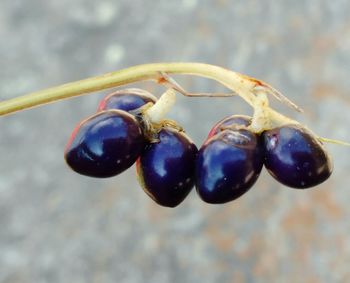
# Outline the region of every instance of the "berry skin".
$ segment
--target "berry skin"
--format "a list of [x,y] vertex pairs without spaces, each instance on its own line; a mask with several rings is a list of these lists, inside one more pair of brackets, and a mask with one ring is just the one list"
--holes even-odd
[[233,115],[225,118],[216,123],[210,131],[207,138],[208,139],[212,137],[222,131],[225,130],[225,127],[236,126],[244,126],[246,127],[250,125],[252,118],[248,116],[244,115]]
[[321,144],[313,134],[301,126],[297,125],[287,125],[263,132],[262,136],[265,148],[265,166],[270,174],[278,181],[287,186],[294,188],[303,189],[315,186],[325,181],[332,174],[332,163],[327,153]]
[[144,191],[157,203],[163,206],[170,207],[174,207],[180,204],[190,192],[194,184],[194,179],[195,161],[198,150],[194,143],[183,133],[171,128],[163,128],[158,135],[159,142],[149,143],[136,163],[137,173],[140,184]]
[[68,165],[76,172],[86,176],[102,178],[114,176],[122,172],[131,166],[139,156],[143,148],[145,143],[140,126],[135,117],[125,111],[117,110],[109,110],[98,113],[83,121],[75,128],[66,146],[65,153],[65,159]]
[[231,130],[227,129],[220,132],[205,142],[199,151],[196,163],[196,186],[197,192],[203,201],[214,204],[219,204],[228,202],[238,198],[250,189],[256,181],[262,169],[263,163],[263,150],[262,150],[259,137],[255,134],[247,130]]
[[132,89],[119,90],[106,96],[105,98],[100,101],[97,111],[102,111],[106,110],[113,109],[123,110],[128,112],[136,109],[141,107],[149,102],[154,103],[156,102],[157,98],[148,92],[144,90],[135,88],[130,88]]

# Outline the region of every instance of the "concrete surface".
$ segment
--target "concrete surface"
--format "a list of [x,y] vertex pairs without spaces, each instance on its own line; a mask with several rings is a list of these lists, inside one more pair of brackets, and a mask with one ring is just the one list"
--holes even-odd
[[[350,205],[350,149],[329,144],[329,150],[334,159],[335,171],[328,181],[314,189],[300,191],[286,188],[275,182],[265,171],[251,191],[232,204],[213,206],[201,202],[194,191],[177,209],[166,209],[156,205],[140,190],[134,175],[134,168],[115,178],[100,180],[79,176],[68,169],[63,162],[63,148],[76,122],[93,113],[99,100],[105,92],[61,102],[0,118],[0,283],[31,282],[111,282],[128,283],[151,282],[155,283],[180,282],[262,282],[350,282]],[[48,1],[2,0],[0,4],[0,100],[12,98],[32,91],[142,63],[169,61],[198,61],[223,66],[267,81],[305,109],[305,115],[297,114],[276,103],[277,109],[304,123],[319,135],[350,141],[349,123],[350,119],[350,2],[346,0],[279,1],[255,0],[238,1],[218,0],[149,1],[75,0]],[[249,108],[238,98],[220,99],[187,99],[181,97],[170,117],[176,119],[186,128],[189,135],[200,145],[212,125],[218,120],[231,113],[251,113]],[[186,89],[198,91],[223,91],[222,87],[211,81],[187,77],[178,79]],[[135,85],[159,94],[163,89],[148,83]]]

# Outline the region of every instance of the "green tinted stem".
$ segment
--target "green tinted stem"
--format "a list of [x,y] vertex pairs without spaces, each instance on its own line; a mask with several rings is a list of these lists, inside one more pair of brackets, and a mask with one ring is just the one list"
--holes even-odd
[[140,65],[105,74],[103,75],[69,83],[24,95],[19,97],[0,102],[0,116],[12,113],[26,109],[65,99],[98,91],[144,80],[154,80],[160,83],[164,83],[161,73],[174,74],[184,74],[198,76],[212,79],[222,84],[232,91],[241,97],[248,103],[253,106],[255,95],[253,91],[255,87],[263,85],[263,83],[257,80],[235,72],[219,67],[211,65],[198,63],[157,63],[153,64],[148,64]]

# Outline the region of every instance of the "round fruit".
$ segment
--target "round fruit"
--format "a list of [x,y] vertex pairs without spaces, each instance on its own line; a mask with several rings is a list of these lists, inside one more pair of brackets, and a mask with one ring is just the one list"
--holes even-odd
[[224,130],[225,130],[226,127],[235,126],[244,126],[246,127],[250,125],[251,123],[252,118],[248,116],[244,115],[233,115],[225,118],[216,123],[210,131],[207,138],[208,139],[220,132]]
[[265,150],[265,165],[269,173],[278,181],[287,186],[302,189],[312,187],[321,183],[327,179],[332,173],[332,163],[327,153],[321,144],[313,134],[303,127],[299,125],[287,125],[266,131],[262,133]]
[[114,176],[122,172],[131,166],[139,156],[145,143],[140,126],[135,117],[125,111],[115,110],[107,110],[99,113],[81,122],[74,130],[66,146],[65,153],[65,158],[68,165],[75,171],[83,175],[102,178]]
[[225,203],[238,198],[250,189],[256,181],[261,171],[263,164],[263,152],[260,144],[259,137],[255,134],[247,130],[224,130],[206,141],[199,151],[196,163],[196,188],[199,195],[205,202],[216,204]]
[[119,90],[106,96],[105,98],[101,100],[98,107],[98,111],[101,111],[111,109],[117,109],[127,111],[131,111],[136,109],[150,102],[155,104],[157,98],[150,93],[144,90],[135,88]]
[[139,181],[143,189],[154,201],[163,206],[174,207],[180,204],[190,192],[194,184],[195,159],[198,150],[194,143],[183,133],[171,128],[163,128],[158,135],[159,142],[149,143],[136,163],[137,172]]

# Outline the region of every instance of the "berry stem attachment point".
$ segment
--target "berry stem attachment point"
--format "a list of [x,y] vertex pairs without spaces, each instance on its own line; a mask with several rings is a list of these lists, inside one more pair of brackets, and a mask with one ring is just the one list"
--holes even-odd
[[249,126],[250,130],[257,134],[259,134],[264,131],[268,130],[288,124],[299,124],[298,122],[287,117],[275,111],[269,107],[269,101],[267,96],[265,93],[261,92],[257,98],[256,98],[254,107],[254,112],[251,125]]
[[175,104],[176,100],[176,94],[174,90],[172,89],[168,89],[157,101],[154,105],[147,109],[143,114],[151,123],[159,124],[164,118],[166,114],[170,111],[172,106]]
[[261,93],[257,98],[255,102],[254,108],[254,112],[251,125],[249,127],[253,132],[259,134],[265,130],[270,129],[271,127],[271,120],[269,114],[269,102],[267,97],[265,93]]

